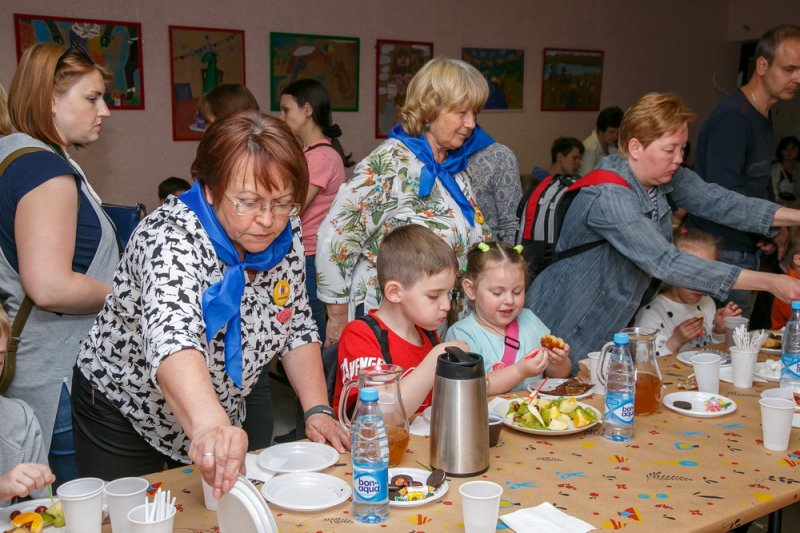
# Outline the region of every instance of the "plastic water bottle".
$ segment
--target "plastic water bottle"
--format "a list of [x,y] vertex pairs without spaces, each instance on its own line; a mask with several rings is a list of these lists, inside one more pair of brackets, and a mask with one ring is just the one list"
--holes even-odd
[[629,441],[633,437],[634,431],[635,367],[628,347],[629,341],[627,333],[615,333],[614,338],[614,346],[608,356],[605,407],[603,426],[603,436],[608,439],[616,441]]
[[387,520],[389,511],[388,488],[389,481],[388,476],[389,454],[388,439],[383,419],[378,404],[378,390],[372,387],[361,388],[359,395],[360,405],[356,413],[352,431],[351,452],[353,464],[353,513],[356,520],[365,523],[378,523]]
[[788,388],[792,390],[795,402],[800,406],[800,301],[793,301],[791,305],[791,314],[785,326],[782,343],[781,372],[780,384],[781,388]]

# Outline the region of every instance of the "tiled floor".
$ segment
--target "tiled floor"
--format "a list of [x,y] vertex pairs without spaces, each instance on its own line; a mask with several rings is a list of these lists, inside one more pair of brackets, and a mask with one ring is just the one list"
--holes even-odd
[[[278,436],[286,433],[294,427],[296,414],[294,394],[290,388],[273,379],[270,383],[273,397],[274,423],[274,435]],[[782,525],[781,532],[774,533],[791,533],[800,532],[800,502],[785,509],[782,514]],[[754,522],[747,533],[759,533],[767,531],[767,518],[765,517]]]

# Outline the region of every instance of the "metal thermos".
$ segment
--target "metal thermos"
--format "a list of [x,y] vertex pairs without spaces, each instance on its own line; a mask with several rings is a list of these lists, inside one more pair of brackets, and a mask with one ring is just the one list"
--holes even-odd
[[489,466],[488,403],[483,359],[480,355],[466,352],[456,347],[447,347],[444,354],[438,356],[433,394],[433,400],[431,420],[431,438],[430,459],[432,467],[443,469],[449,476],[462,477],[474,476],[486,472]]

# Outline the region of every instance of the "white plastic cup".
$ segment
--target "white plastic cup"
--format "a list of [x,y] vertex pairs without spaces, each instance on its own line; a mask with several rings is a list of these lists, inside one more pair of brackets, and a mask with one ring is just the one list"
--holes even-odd
[[749,319],[741,316],[732,316],[730,317],[724,317],[723,321],[725,330],[725,346],[731,347],[735,345],[733,334],[735,329],[744,323],[746,329],[749,324]]
[[[127,516],[129,524],[129,531],[132,533],[172,533],[173,529],[174,518],[176,513],[175,507],[170,505],[166,517],[162,519],[154,521],[148,521],[146,515],[147,505],[141,504],[131,509]],[[153,506],[152,502],[149,506]],[[116,530],[111,529],[116,533]]]
[[786,451],[788,447],[794,413],[795,405],[793,401],[777,398],[761,398],[759,402],[761,409],[763,441],[763,445],[767,449],[775,451]]
[[102,479],[89,477],[76,479],[63,484],[57,490],[57,494],[61,501],[65,522],[65,533],[100,533],[102,525],[102,496],[105,483]]
[[496,529],[499,511],[499,502],[504,489],[499,485],[489,481],[472,481],[462,484],[459,488],[462,500],[462,508],[465,533],[493,533]]
[[594,352],[589,352],[587,355],[589,362],[588,366],[590,371],[591,381],[594,385],[594,389],[593,393],[599,395],[605,395],[605,388],[600,382],[598,378],[598,370],[597,366],[601,352],[598,351]]
[[758,350],[745,350],[732,346],[730,348],[732,367],[733,383],[736,388],[751,388],[753,385],[753,379],[755,367],[755,363],[758,355]]
[[691,356],[691,362],[693,367],[698,388],[698,391],[714,394],[719,394],[719,386],[720,366],[722,358],[719,355],[710,353],[701,353]]
[[204,502],[205,506],[207,510],[216,512],[218,507],[218,500],[213,497],[213,487],[207,484],[205,480],[201,478],[203,490]]
[[146,479],[138,477],[126,477],[117,479],[106,484],[104,491],[105,491],[106,497],[112,529],[114,533],[128,533],[131,531],[129,525],[128,514],[131,510],[142,502],[142,496],[146,494],[147,489],[150,484]]

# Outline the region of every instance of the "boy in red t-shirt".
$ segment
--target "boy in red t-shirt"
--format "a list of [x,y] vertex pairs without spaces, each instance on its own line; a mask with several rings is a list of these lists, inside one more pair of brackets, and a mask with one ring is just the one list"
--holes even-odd
[[[404,407],[407,414],[421,411],[430,404],[437,358],[447,346],[458,346],[465,350],[469,349],[463,341],[440,343],[434,347],[431,339],[439,340],[436,329],[446,321],[458,267],[457,259],[452,248],[425,226],[413,224],[397,228],[385,236],[379,247],[377,261],[378,280],[383,298],[378,309],[368,313],[387,334],[389,352],[394,364],[406,369],[401,385]],[[345,327],[339,340],[337,373],[333,402],[337,412],[343,384],[358,379],[358,369],[385,363],[381,347],[370,325],[361,320],[354,320]],[[355,402],[355,389],[347,402]]]

